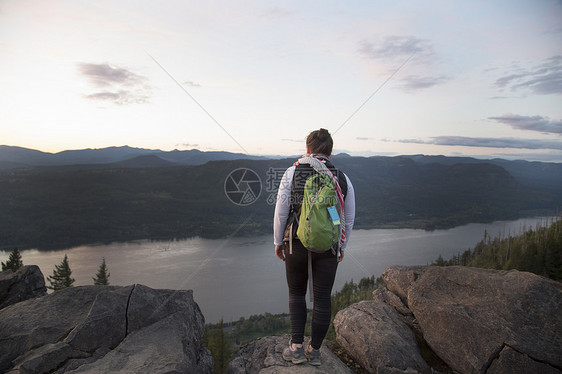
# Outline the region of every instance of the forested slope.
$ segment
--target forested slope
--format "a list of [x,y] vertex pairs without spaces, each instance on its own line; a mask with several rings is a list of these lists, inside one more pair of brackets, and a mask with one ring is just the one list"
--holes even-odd
[[487,232],[484,237],[473,249],[469,249],[447,261],[440,256],[434,264],[444,266],[458,265],[507,270],[515,269],[535,273],[562,282],[562,220],[558,219],[547,227],[539,223],[534,227],[526,229],[519,233],[505,233],[492,237]]
[[[194,166],[169,166],[152,156],[112,164],[56,166],[12,169],[0,172],[0,249],[25,248],[55,249],[84,244],[141,239],[168,239],[198,236],[217,238],[233,235],[251,235],[271,233],[276,188],[283,172],[295,160],[244,160],[216,161]],[[441,164],[421,164],[403,157],[334,157],[334,163],[348,174],[354,185],[357,204],[356,228],[392,227],[410,227],[428,229],[450,227],[471,222],[481,222],[547,213],[562,205],[561,194],[522,185],[502,167],[486,163],[445,165]],[[261,180],[261,193],[253,204],[241,206],[232,203],[225,194],[225,181],[230,173],[238,168],[247,168],[256,172]]]

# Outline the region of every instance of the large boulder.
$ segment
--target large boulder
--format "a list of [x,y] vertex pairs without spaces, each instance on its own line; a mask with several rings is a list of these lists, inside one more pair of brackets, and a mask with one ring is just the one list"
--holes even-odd
[[361,301],[339,312],[334,319],[334,325],[337,337],[337,342],[366,370],[371,373],[385,374],[398,373],[430,373],[431,369],[424,360],[421,355],[413,332],[404,321],[403,317],[391,306],[380,301]]
[[512,353],[512,362],[524,362],[529,358],[541,365],[545,363],[557,367],[562,367],[562,284],[528,273],[516,271],[497,271],[464,267],[445,268],[431,267],[410,288],[408,294],[408,305],[418,321],[427,342],[440,357],[456,370],[462,373],[476,373],[485,372],[496,359],[506,350]]
[[98,373],[102,372],[199,373],[213,373],[213,362],[209,352],[201,345],[204,328],[204,319],[198,306],[194,301],[192,291],[155,290],[142,285],[125,287],[105,286],[71,287],[37,299],[24,301],[0,310],[0,372],[17,373]]
[[282,359],[282,351],[288,346],[289,338],[288,334],[283,336],[271,336],[257,339],[249,343],[241,348],[239,354],[234,360],[229,363],[227,370],[227,374],[336,374],[352,374],[352,371],[342,362],[327,348],[325,343],[321,348],[321,366],[316,367],[307,364],[295,365]]
[[[339,312],[334,321],[338,341],[350,356],[369,373],[439,372],[503,374],[522,373],[562,374],[562,284],[527,272],[489,270],[466,267],[402,266],[393,266],[385,270],[382,276],[387,286],[372,293],[376,301],[366,301],[355,304]],[[422,351],[427,365],[420,361],[418,351]]]
[[419,325],[425,340],[437,355],[458,373],[505,373],[520,372],[561,373],[562,366],[562,284],[527,272],[490,270],[465,267],[391,267],[384,272],[383,277],[389,289],[394,290],[406,303]]
[[46,295],[47,293],[44,276],[38,266],[34,265],[27,265],[29,266],[24,266],[15,272],[8,270],[0,272],[0,309],[4,308],[10,305],[26,300]]

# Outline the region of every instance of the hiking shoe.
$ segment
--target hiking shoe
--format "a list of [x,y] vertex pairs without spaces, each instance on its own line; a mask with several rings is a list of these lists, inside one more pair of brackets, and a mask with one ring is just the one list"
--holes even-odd
[[307,361],[307,359],[305,355],[304,347],[295,347],[294,351],[292,348],[292,344],[293,343],[289,342],[289,347],[285,348],[282,355],[283,359],[287,361],[290,361],[294,364],[301,364]]
[[321,364],[321,359],[320,361],[321,354],[319,349],[313,349],[311,345],[310,344],[307,350],[307,354],[309,359],[309,364],[315,366],[320,366]]

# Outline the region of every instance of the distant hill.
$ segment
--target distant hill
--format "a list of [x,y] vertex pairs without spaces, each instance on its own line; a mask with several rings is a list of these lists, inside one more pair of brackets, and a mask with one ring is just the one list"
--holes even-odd
[[0,170],[3,170],[21,167],[40,166],[85,165],[91,165],[95,164],[99,165],[116,163],[136,158],[142,156],[155,156],[172,164],[181,165],[199,165],[210,161],[223,160],[250,159],[266,159],[265,157],[249,155],[238,153],[222,152],[218,151],[204,152],[197,150],[181,150],[166,151],[136,148],[126,146],[95,149],[69,150],[56,153],[50,153],[19,147],[0,145]]
[[424,156],[426,155],[415,155],[411,156],[400,156],[411,159],[417,163],[425,165],[432,164],[452,165],[457,164],[475,164],[484,162],[502,167],[507,171],[519,182],[528,186],[545,188],[553,192],[562,193],[562,163],[533,162],[522,160],[518,160],[512,161],[500,159],[482,160],[466,157]]
[[[174,151],[157,154],[144,154],[110,163],[28,167],[0,171],[0,249],[25,248],[57,249],[84,244],[143,239],[170,239],[197,236],[218,238],[234,235],[253,235],[271,233],[276,185],[285,169],[294,163],[294,159],[274,159],[254,160],[246,159],[211,161],[198,165],[179,165],[166,156],[183,157],[188,154]],[[468,223],[510,219],[539,214],[550,214],[562,206],[562,195],[550,186],[557,180],[537,172],[527,179],[523,173],[517,178],[505,168],[488,161],[452,162],[447,159],[426,163],[407,157],[352,157],[344,155],[333,157],[333,162],[349,176],[355,189],[357,204],[356,228],[407,227],[426,229],[445,228]],[[248,168],[256,172],[261,179],[262,189],[258,199],[250,206],[233,205],[224,192],[225,181],[230,173],[238,168]],[[536,169],[547,170],[555,165],[534,165]],[[536,183],[523,183],[532,180]]]
[[166,167],[177,166],[177,164],[173,162],[165,160],[153,154],[149,154],[135,157],[130,159],[113,163],[107,165],[108,168],[145,168]]
[[427,229],[451,227],[472,222],[485,222],[501,219],[513,219],[523,216],[553,211],[562,204],[562,194],[540,187],[541,183],[537,183],[533,186],[523,184],[511,175],[505,168],[480,160],[474,163],[462,163],[446,162],[440,163],[418,162],[409,157],[372,157],[368,158],[352,157],[339,158],[335,156],[334,163],[348,174],[361,201],[357,208],[358,216],[357,223],[358,227],[414,227]]

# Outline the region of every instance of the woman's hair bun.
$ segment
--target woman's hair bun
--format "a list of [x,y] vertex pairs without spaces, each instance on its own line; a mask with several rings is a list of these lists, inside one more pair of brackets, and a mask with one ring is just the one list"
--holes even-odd
[[308,146],[310,153],[317,153],[326,155],[330,156],[332,151],[333,143],[332,137],[327,129],[321,128],[321,129],[313,131],[309,134],[306,140],[306,145]]

